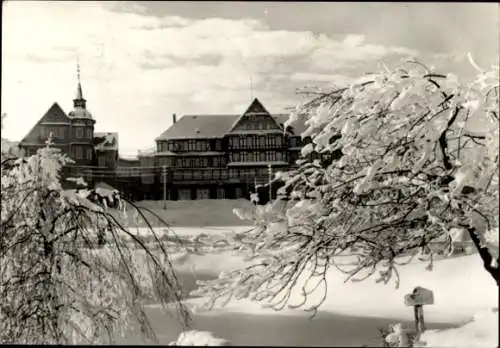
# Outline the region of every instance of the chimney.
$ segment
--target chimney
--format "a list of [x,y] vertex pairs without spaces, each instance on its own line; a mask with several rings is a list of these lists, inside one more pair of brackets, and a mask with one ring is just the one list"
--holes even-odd
[[173,113],[172,118],[173,124],[177,123],[176,122],[176,115],[177,114]]

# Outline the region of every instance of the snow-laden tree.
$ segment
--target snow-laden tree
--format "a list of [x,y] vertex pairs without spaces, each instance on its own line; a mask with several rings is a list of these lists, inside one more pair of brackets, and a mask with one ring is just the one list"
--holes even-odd
[[169,260],[168,254],[152,228],[151,233],[155,238],[147,245],[133,235],[112,216],[106,208],[88,200],[84,191],[76,192],[62,189],[59,175],[62,166],[71,161],[48,143],[32,157],[15,159],[11,156],[2,156],[1,189],[0,272],[0,344],[59,344],[110,343],[132,326],[139,327],[145,338],[155,340],[155,335],[144,312],[144,300],[153,300],[163,304],[165,308],[174,307],[181,323],[186,324],[190,317],[183,304],[179,285]]
[[[375,274],[377,282],[388,282],[392,277],[398,286],[398,265],[407,263],[417,255],[426,258],[430,270],[435,254],[448,254],[453,245],[449,232],[452,228],[464,229],[470,237],[484,263],[484,267],[498,283],[498,217],[499,85],[498,66],[489,71],[480,71],[478,78],[469,83],[460,82],[455,75],[435,72],[412,60],[393,70],[388,69],[362,77],[357,83],[327,92],[317,92],[291,114],[287,126],[299,118],[305,118],[307,127],[302,137],[311,137],[312,143],[303,147],[299,169],[279,176],[286,183],[280,192],[290,197],[285,206],[280,201],[252,212],[256,228],[234,240],[248,253],[249,267],[220,275],[218,280],[204,282],[198,293],[212,299],[207,305],[214,305],[218,299],[245,298],[267,302],[271,307],[279,310],[289,303],[290,296],[295,291],[302,296],[303,302],[292,305],[316,311],[327,295],[326,272],[332,266],[346,274],[346,281],[361,281]],[[338,153],[328,162],[310,159],[313,153]],[[310,306],[305,304],[313,291],[322,291],[322,300]]]

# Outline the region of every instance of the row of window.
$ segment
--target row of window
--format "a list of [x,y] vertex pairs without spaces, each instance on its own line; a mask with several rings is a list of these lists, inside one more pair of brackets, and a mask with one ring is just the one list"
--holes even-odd
[[78,160],[92,160],[93,156],[93,149],[91,148],[79,146],[72,146],[72,151],[71,149],[73,159]]
[[[192,191],[189,189],[179,189],[178,192],[178,199],[181,200],[191,200],[192,198]],[[210,197],[210,190],[205,188],[200,188],[195,191],[196,193],[196,198],[194,199],[209,199]],[[225,192],[223,188],[217,188],[216,195],[217,195],[217,199],[221,199],[225,198]]]
[[279,147],[283,146],[283,135],[271,135],[263,136],[249,135],[234,137],[229,138],[229,148],[235,149],[256,148],[272,148]]
[[[53,139],[67,139],[67,134],[68,127],[54,127],[42,126],[40,130],[42,139],[47,139],[52,132]],[[81,139],[85,138],[86,139],[92,139],[92,129],[88,127],[77,126],[72,128],[72,137]]]
[[243,152],[236,152],[230,154],[230,162],[267,162],[284,161],[288,161],[288,154],[283,152],[274,151],[258,152],[257,151],[251,152],[241,151]]
[[[159,157],[158,164],[160,167],[165,166],[172,168],[219,168],[224,167],[227,165],[225,157],[190,157],[186,158],[166,157]],[[298,152],[290,152],[290,158],[288,152],[270,151],[261,151],[247,152],[244,151],[240,152],[230,153],[230,162],[275,162],[279,161],[288,162],[288,160],[295,162],[299,156]],[[151,160],[149,166],[153,166],[153,162]]]
[[213,145],[209,140],[197,140],[191,139],[189,140],[180,140],[164,142],[159,142],[159,151],[162,152],[166,151],[177,152],[196,152],[217,151],[222,151],[221,141],[220,139],[216,140]]
[[141,169],[136,167],[118,167],[120,168],[116,168],[116,172],[117,176],[127,177],[128,176],[140,176],[141,174]]
[[[214,141],[204,140],[192,140],[179,140],[164,142],[159,142],[158,147],[159,152],[171,151],[172,152],[195,152],[218,151],[222,151],[222,142],[220,138]],[[235,149],[254,148],[274,148],[283,146],[284,140],[282,135],[259,135],[246,135],[244,136],[234,136],[229,138],[229,148]],[[289,137],[289,146],[294,147],[301,146],[301,141],[300,137]]]
[[[205,180],[211,180],[218,181],[216,180],[237,179],[244,179],[250,181],[257,177],[269,177],[269,169],[265,168],[240,169],[232,168],[230,169],[222,169],[206,170],[190,171],[186,170],[174,171],[172,177],[174,181],[180,181],[184,180],[188,181]],[[160,180],[163,184],[164,177],[160,175]],[[274,173],[274,170],[271,171]]]
[[182,168],[193,168],[216,167],[222,167],[226,166],[226,159],[223,157],[204,157],[180,158],[164,157],[159,158],[159,166],[164,166]]
[[[238,130],[262,130],[266,129],[269,130],[273,129],[277,129],[276,125],[270,119],[266,118],[265,119],[261,119],[253,121],[251,120],[245,120],[239,124],[236,128]],[[252,116],[255,117],[260,117],[258,116]]]

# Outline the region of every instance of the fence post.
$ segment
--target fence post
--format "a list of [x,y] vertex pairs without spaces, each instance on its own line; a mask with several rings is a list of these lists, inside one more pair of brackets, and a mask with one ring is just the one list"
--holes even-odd
[[268,177],[269,185],[269,201],[272,201],[272,184],[271,186],[272,178],[272,167],[270,163],[268,166],[268,173],[269,179]]
[[166,191],[167,173],[167,168],[164,164],[162,167],[163,177],[163,209],[166,210],[166,200],[167,196]]
[[432,290],[426,289],[418,286],[414,288],[412,293],[405,295],[404,300],[406,306],[414,306],[414,314],[416,333],[416,339],[418,340],[420,336],[425,330],[425,326],[423,310],[423,306],[426,305],[434,304],[434,299]]

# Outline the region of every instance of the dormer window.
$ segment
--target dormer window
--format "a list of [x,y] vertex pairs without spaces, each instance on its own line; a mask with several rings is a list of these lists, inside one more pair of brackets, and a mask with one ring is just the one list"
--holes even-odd
[[76,137],[79,138],[83,138],[83,128],[81,127],[77,127],[75,131],[76,133]]

